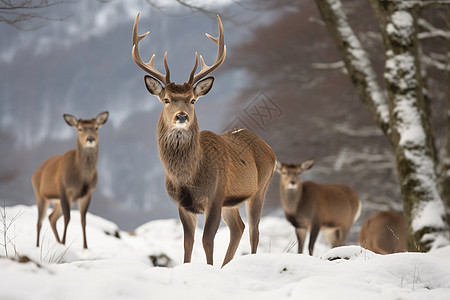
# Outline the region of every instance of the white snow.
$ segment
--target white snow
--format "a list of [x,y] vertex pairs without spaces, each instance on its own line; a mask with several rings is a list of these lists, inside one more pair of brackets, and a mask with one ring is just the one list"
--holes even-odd
[[403,44],[407,44],[410,43],[410,40],[414,31],[414,26],[413,19],[411,15],[408,11],[404,10],[399,10],[392,14],[391,22],[387,24],[386,30],[388,34],[392,36],[395,40]]
[[388,51],[386,55],[387,56],[385,78],[390,82],[394,82],[400,89],[405,90],[413,88],[417,85],[417,81],[415,75],[417,72],[414,60],[414,56],[409,53],[406,53],[394,55],[391,51]]
[[[21,263],[5,258],[0,258],[0,299],[212,299],[406,299],[450,299],[450,246],[426,254],[409,253],[381,256],[357,246],[340,247],[327,251],[327,247],[320,243],[316,247],[315,256],[295,254],[295,236],[289,223],[280,217],[265,217],[260,221],[261,240],[257,255],[248,255],[248,232],[245,232],[235,259],[221,270],[220,265],[226,250],[229,232],[226,227],[219,229],[215,243],[215,266],[206,265],[201,242],[201,229],[197,230],[192,264],[182,264],[182,229],[179,220],[158,220],[142,225],[132,234],[120,231],[115,224],[91,214],[87,218],[87,231],[89,250],[82,250],[82,238],[78,211],[74,210],[69,226],[67,246],[56,244],[46,219],[43,226],[43,248],[35,248],[36,206],[6,207],[7,225],[12,224],[6,234],[11,240],[8,246],[8,256],[14,257],[13,244],[18,254],[30,256],[35,262]],[[148,256],[164,254],[172,259],[172,267],[153,267]],[[0,255],[4,256],[4,247],[0,246]],[[116,232],[120,234],[120,239],[113,236]],[[11,224],[11,218],[18,216]],[[62,221],[58,225],[62,230]],[[4,241],[1,235],[0,244]]]

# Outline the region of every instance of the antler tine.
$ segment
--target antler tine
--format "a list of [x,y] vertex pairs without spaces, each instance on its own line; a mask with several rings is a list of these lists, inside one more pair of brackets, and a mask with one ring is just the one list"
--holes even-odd
[[196,63],[194,69],[191,74],[189,81],[189,84],[193,84],[192,85],[216,69],[221,66],[225,59],[226,55],[226,47],[224,44],[224,35],[222,22],[219,15],[217,15],[218,22],[219,28],[219,36],[216,38],[206,33],[207,37],[217,44],[218,48],[218,53],[215,61],[213,65],[209,66],[205,64],[203,57],[200,55],[201,70],[194,76],[191,75],[196,71],[197,64],[197,54],[196,57]]
[[138,13],[133,26],[132,41],[133,44],[132,49],[132,57],[135,63],[142,69],[166,85],[170,83],[170,73],[166,58],[167,52],[165,53],[164,58],[164,62],[166,73],[165,75],[159,72],[154,66],[154,61],[155,53],[153,55],[148,63],[144,63],[141,58],[139,52],[138,45],[141,40],[147,36],[151,32],[147,32],[141,35],[137,35],[138,26],[138,22],[140,13]]
[[170,83],[170,72],[167,61],[167,50],[164,55],[164,64],[166,73],[165,77],[166,85]]
[[189,81],[187,81],[191,84],[193,84],[193,80],[195,73],[196,70],[198,65],[198,55],[196,51],[195,54],[195,64],[189,78]]

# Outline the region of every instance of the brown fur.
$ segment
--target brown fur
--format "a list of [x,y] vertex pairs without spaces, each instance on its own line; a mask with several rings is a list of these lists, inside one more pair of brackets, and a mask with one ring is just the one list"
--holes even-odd
[[[213,264],[213,241],[220,222],[221,214],[230,229],[230,242],[223,266],[233,258],[244,229],[244,225],[239,213],[238,206],[245,201],[250,228],[251,252],[256,253],[259,237],[258,227],[266,192],[274,170],[276,159],[274,153],[266,143],[250,131],[244,130],[237,132],[230,131],[219,135],[209,131],[200,132],[192,101],[203,95],[204,90],[192,87],[187,93],[172,93],[175,89],[165,90],[158,96],[163,104],[167,99],[171,104],[165,104],[158,123],[157,132],[159,155],[166,171],[166,189],[173,200],[177,203],[180,217],[184,230],[185,249],[184,262],[190,262],[196,224],[196,214],[205,213],[206,219],[203,237],[203,242],[208,264]],[[181,112],[187,114],[188,118],[186,128],[177,128],[175,115]]]
[[298,164],[287,164],[277,163],[277,171],[281,173],[280,188],[280,197],[287,220],[295,227],[298,241],[298,253],[302,253],[307,231],[310,233],[310,238],[308,248],[310,255],[312,255],[315,242],[319,232],[322,230],[331,247],[341,246],[344,245],[350,229],[354,222],[358,218],[360,211],[360,200],[351,188],[345,185],[319,184],[309,181],[303,183],[300,179],[300,174],[312,167],[314,160],[308,160]]
[[[71,126],[79,130],[77,141],[77,149],[69,151],[62,155],[52,157],[45,161],[35,172],[32,177],[32,182],[35,194],[38,210],[37,235],[37,240],[36,244],[39,248],[40,236],[40,231],[43,219],[46,215],[50,202],[52,202],[54,207],[53,211],[49,217],[50,223],[54,234],[58,242],[65,244],[67,227],[70,220],[70,210],[74,202],[78,201],[78,206],[80,211],[83,234],[83,246],[87,249],[87,244],[85,228],[86,222],[86,214],[91,199],[91,195],[95,188],[97,183],[97,172],[96,168],[98,156],[98,130],[107,120],[108,113],[104,112],[91,120],[76,120],[73,116],[65,115],[66,121]],[[64,217],[64,230],[62,242],[60,239],[56,227],[56,222],[63,213]],[[93,138],[96,146],[85,147]]]
[[218,47],[218,54],[215,61],[211,66],[207,66],[201,57],[201,70],[195,74],[198,63],[197,53],[194,67],[187,83],[180,85],[170,82],[170,74],[165,56],[166,75],[162,74],[153,67],[153,59],[148,63],[143,63],[139,55],[138,44],[147,34],[137,35],[138,14],[134,22],[132,56],[137,65],[152,76],[145,76],[144,80],[148,91],[159,98],[164,105],[158,122],[157,133],[159,155],[166,171],[166,188],[170,196],[177,204],[184,232],[184,262],[190,262],[197,219],[196,214],[202,213],[206,215],[203,237],[203,244],[208,264],[213,264],[214,237],[219,226],[221,214],[230,230],[230,241],[223,265],[229,262],[234,256],[244,230],[244,225],[240,216],[238,207],[242,202],[246,202],[247,213],[250,230],[251,253],[256,253],[259,237],[258,228],[266,192],[275,167],[275,155],[268,145],[250,131],[229,132],[218,135],[209,131],[200,132],[193,104],[198,98],[207,94],[213,85],[214,78],[210,77],[200,80],[224,63],[226,55],[222,22],[218,15],[219,34],[217,38],[207,35]]
[[364,222],[359,237],[359,244],[363,247],[379,254],[389,254],[399,252],[405,252],[407,248],[405,223],[403,217],[398,213],[391,211],[382,211],[373,215]]

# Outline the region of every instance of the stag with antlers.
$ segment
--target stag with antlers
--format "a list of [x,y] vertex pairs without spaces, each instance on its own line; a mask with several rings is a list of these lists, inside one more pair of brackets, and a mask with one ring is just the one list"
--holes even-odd
[[137,35],[138,13],[133,28],[133,38],[132,57],[136,64],[149,74],[144,77],[145,84],[149,92],[159,98],[163,107],[157,126],[157,136],[159,155],[166,172],[166,188],[168,193],[177,204],[179,214],[184,230],[184,262],[190,262],[191,258],[197,221],[197,214],[205,213],[205,223],[202,241],[208,265],[213,263],[214,238],[220,223],[221,216],[230,229],[230,241],[223,265],[228,263],[234,256],[245,228],[237,206],[245,202],[250,232],[251,253],[256,253],[259,237],[259,224],[266,192],[276,164],[276,159],[272,150],[264,141],[248,130],[238,130],[217,134],[210,131],[200,131],[194,105],[199,98],[206,95],[213,86],[214,77],[205,77],[223,64],[226,56],[223,26],[218,15],[219,34],[217,38],[207,35],[219,48],[214,64],[208,66],[200,55],[201,70],[196,74],[198,59],[197,52],[195,56],[195,64],[187,82],[181,85],[170,82],[170,73],[167,61],[167,51],[164,56],[165,76],[154,67],[154,54],[148,63],[144,63],[140,57],[138,46],[140,41],[149,34]]

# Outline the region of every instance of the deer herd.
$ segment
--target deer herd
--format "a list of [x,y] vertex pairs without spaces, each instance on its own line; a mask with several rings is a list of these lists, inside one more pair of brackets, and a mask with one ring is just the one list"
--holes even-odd
[[[300,175],[314,165],[313,158],[297,164],[289,164],[278,161],[270,146],[248,129],[232,130],[219,134],[204,130],[200,131],[194,106],[198,99],[208,94],[214,84],[214,78],[208,75],[223,64],[227,54],[224,42],[224,32],[221,20],[218,15],[219,37],[206,36],[218,46],[216,61],[209,67],[196,52],[194,66],[186,84],[176,84],[171,81],[166,51],[164,58],[165,74],[160,73],[154,66],[154,54],[147,64],[141,60],[138,43],[150,33],[138,34],[139,13],[135,20],[132,32],[132,57],[135,63],[149,75],[144,75],[144,82],[148,91],[160,100],[162,109],[157,126],[157,140],[159,156],[166,173],[165,184],[167,192],[177,205],[184,234],[184,263],[191,262],[197,218],[197,214],[205,214],[205,219],[202,242],[208,264],[213,264],[214,239],[222,218],[230,230],[230,241],[222,266],[233,260],[245,227],[240,215],[239,206],[245,202],[251,249],[251,254],[256,253],[259,241],[259,224],[268,187],[275,171],[280,174],[280,200],[286,218],[294,227],[298,242],[298,253],[302,253],[306,237],[309,232],[308,252],[312,256],[318,233],[322,232],[331,247],[344,246],[352,226],[361,213],[361,202],[355,192],[347,185],[321,184],[310,181],[301,182]],[[96,186],[99,137],[99,129],[108,120],[108,112],[104,112],[87,121],[64,113],[65,122],[78,131],[75,149],[48,159],[33,173],[32,180],[38,211],[36,247],[40,245],[40,230],[50,204],[53,203],[53,211],[48,217],[57,242],[65,244],[71,208],[76,202],[80,212],[83,237],[83,247],[88,249],[86,234],[86,215],[93,192]],[[363,223],[359,237],[360,246],[382,254],[406,251],[405,224],[400,214],[385,210],[374,215]],[[61,241],[57,229],[57,219],[64,216],[64,230]],[[199,59],[201,68],[196,74]]]

